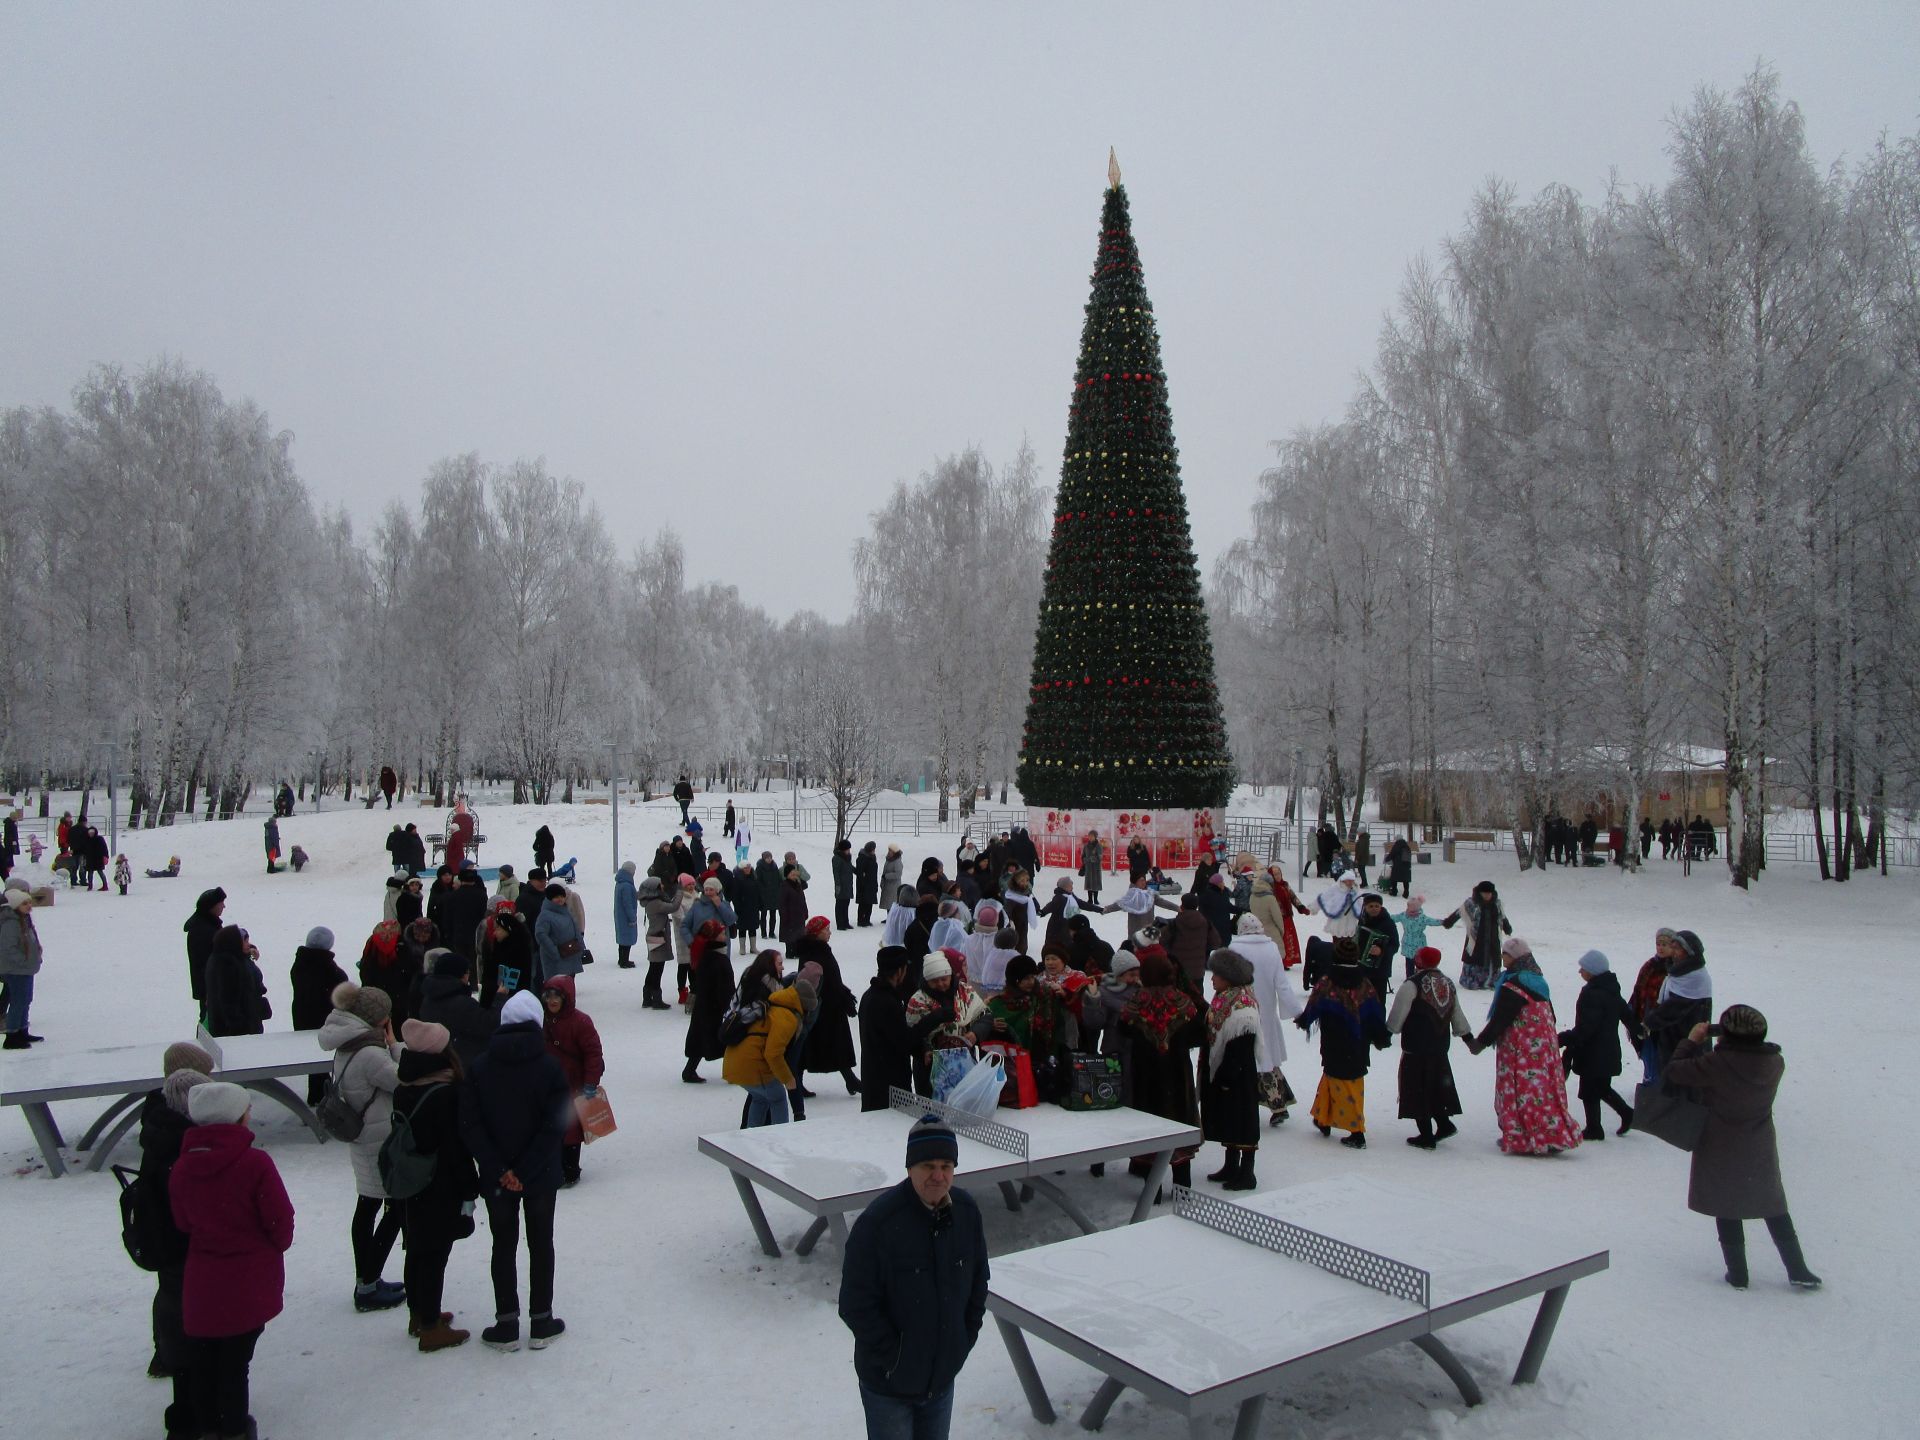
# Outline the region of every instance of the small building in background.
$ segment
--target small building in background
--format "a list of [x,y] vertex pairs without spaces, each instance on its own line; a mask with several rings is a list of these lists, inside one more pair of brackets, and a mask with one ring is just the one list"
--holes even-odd
[[[1434,771],[1385,768],[1377,776],[1381,822],[1459,828],[1506,828],[1515,818],[1511,806],[1513,780],[1509,763],[1461,752],[1440,757]],[[1724,751],[1700,747],[1670,746],[1640,798],[1639,813],[1659,825],[1664,819],[1703,816],[1717,828],[1728,824]],[[1629,808],[1623,782],[1625,756],[1614,747],[1589,747],[1571,760],[1554,800],[1561,815],[1577,823],[1592,815],[1602,829],[1626,823]],[[1517,820],[1526,827],[1536,818],[1522,811]]]

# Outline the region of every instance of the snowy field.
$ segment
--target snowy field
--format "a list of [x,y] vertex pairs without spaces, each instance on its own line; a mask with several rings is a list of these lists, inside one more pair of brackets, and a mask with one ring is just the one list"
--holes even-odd
[[[1510,858],[1479,854],[1418,872],[1432,912],[1444,913],[1485,873],[1498,881],[1518,932],[1530,940],[1569,1024],[1580,951],[1600,947],[1629,984],[1659,925],[1695,929],[1704,939],[1719,1005],[1742,1000],[1765,1010],[1789,1063],[1777,1113],[1788,1197],[1822,1293],[1790,1292],[1761,1227],[1748,1227],[1755,1288],[1741,1295],[1724,1286],[1712,1223],[1685,1210],[1686,1157],[1648,1137],[1613,1138],[1552,1160],[1501,1157],[1491,1116],[1493,1056],[1453,1055],[1466,1112],[1459,1137],[1431,1155],[1401,1144],[1391,1053],[1377,1056],[1368,1096],[1372,1148],[1357,1155],[1317,1136],[1301,1114],[1261,1146],[1261,1190],[1352,1172],[1420,1194],[1467,1226],[1557,1228],[1609,1246],[1613,1269],[1575,1285],[1538,1386],[1508,1387],[1534,1307],[1511,1307],[1448,1330],[1447,1340],[1487,1388],[1487,1405],[1469,1412],[1437,1368],[1408,1345],[1304,1383],[1269,1404],[1261,1434],[1316,1437],[1723,1437],[1909,1434],[1920,1391],[1912,1359],[1912,1201],[1920,1176],[1908,1105],[1920,1088],[1906,977],[1920,932],[1920,878],[1910,871],[1823,887],[1810,866],[1779,866],[1748,896],[1708,865],[1686,880],[1666,864],[1637,879],[1606,870],[1516,875]],[[830,1242],[804,1260],[789,1253],[806,1217],[770,1196],[766,1206],[787,1258],[761,1256],[725,1170],[695,1153],[697,1134],[738,1124],[739,1092],[679,1082],[684,1016],[640,1009],[641,973],[613,966],[609,813],[605,806],[485,807],[485,863],[530,864],[532,832],[544,821],[579,864],[596,964],[581,978],[581,1002],[601,1031],[620,1133],[586,1151],[584,1182],[559,1202],[556,1308],[570,1328],[552,1350],[501,1355],[478,1345],[424,1357],[405,1336],[406,1312],[354,1313],[348,1228],[354,1193],[345,1146],[317,1144],[273,1103],[256,1106],[255,1122],[299,1212],[284,1313],[268,1327],[253,1368],[254,1411],[268,1440],[360,1435],[581,1437],[613,1434],[851,1436],[863,1434],[848,1334],[834,1313],[839,1254]],[[329,925],[348,971],[380,911],[389,813],[355,807],[281,821],[283,846],[302,843],[314,860],[306,873],[265,875],[259,816],[122,837],[137,870],[182,855],[180,878],[136,881],[130,898],[67,891],[36,917],[47,948],[32,1020],[48,1051],[189,1038],[195,1029],[180,928],[203,887],[227,888],[227,920],[248,927],[262,954],[278,1029],[288,1026],[288,964],[310,926]],[[123,1256],[110,1174],[46,1179],[20,1110],[0,1110],[10,1330],[1,1375],[8,1435],[155,1436],[168,1387],[145,1378],[152,1281]],[[1062,1419],[1052,1430],[1034,1423],[991,1323],[957,1385],[956,1436],[1069,1434],[1099,1377],[1056,1350],[1033,1347]],[[455,1248],[444,1303],[476,1331],[492,1309],[484,1212],[479,1235]],[[1077,1233],[1050,1205],[1012,1215],[983,1195],[990,1248],[1003,1254]],[[1122,1220],[1137,1190],[1117,1165],[1103,1181],[1072,1173],[1060,1181],[1103,1226]],[[754,848],[794,849],[814,873],[815,913],[831,913],[828,834],[760,837]],[[1129,1393],[1107,1420],[1108,1436],[1174,1436],[1181,1422]],[[622,843],[643,868],[675,810],[623,806]],[[879,927],[835,938],[849,984],[858,992],[870,976]],[[1304,1097],[1317,1081],[1317,1046],[1290,1040],[1289,1078]],[[901,839],[911,875],[924,854],[952,855],[954,836]],[[858,1107],[829,1077],[809,1113],[830,1118]],[[55,1110],[71,1140],[103,1103],[85,1100]],[[397,806],[394,814],[436,831],[442,811]],[[1116,942],[1124,931],[1117,914],[1096,922]],[[1476,1024],[1488,999],[1466,997]],[[1195,1173],[1220,1163],[1209,1146]]]

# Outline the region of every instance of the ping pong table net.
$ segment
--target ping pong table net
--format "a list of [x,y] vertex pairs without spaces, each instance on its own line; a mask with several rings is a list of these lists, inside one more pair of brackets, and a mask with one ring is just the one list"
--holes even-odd
[[917,1094],[894,1085],[889,1091],[890,1109],[913,1116],[932,1115],[972,1138],[1026,1162],[1029,1158],[1029,1137],[1023,1130]]
[[1431,1309],[1431,1276],[1428,1271],[1252,1209],[1183,1187],[1173,1188],[1175,1215],[1416,1305],[1423,1310]]

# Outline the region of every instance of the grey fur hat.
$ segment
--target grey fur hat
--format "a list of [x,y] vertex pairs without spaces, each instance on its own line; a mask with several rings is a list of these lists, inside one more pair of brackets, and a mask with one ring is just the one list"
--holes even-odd
[[1237,952],[1229,948],[1214,950],[1208,960],[1208,970],[1225,978],[1231,986],[1246,986],[1253,982],[1254,977],[1252,964]]

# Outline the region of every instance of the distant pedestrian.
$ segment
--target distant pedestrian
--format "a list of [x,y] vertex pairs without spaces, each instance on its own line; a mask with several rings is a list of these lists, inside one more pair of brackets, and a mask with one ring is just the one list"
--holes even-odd
[[1621,1118],[1617,1134],[1624,1135],[1632,1128],[1633,1107],[1615,1091],[1613,1080],[1624,1069],[1619,1030],[1624,1030],[1631,1041],[1641,1033],[1605,954],[1590,949],[1577,963],[1584,985],[1576,1002],[1574,1026],[1558,1035],[1566,1070],[1580,1078],[1579,1094],[1585,1113],[1584,1141],[1602,1141],[1606,1136],[1600,1117],[1603,1102]]

